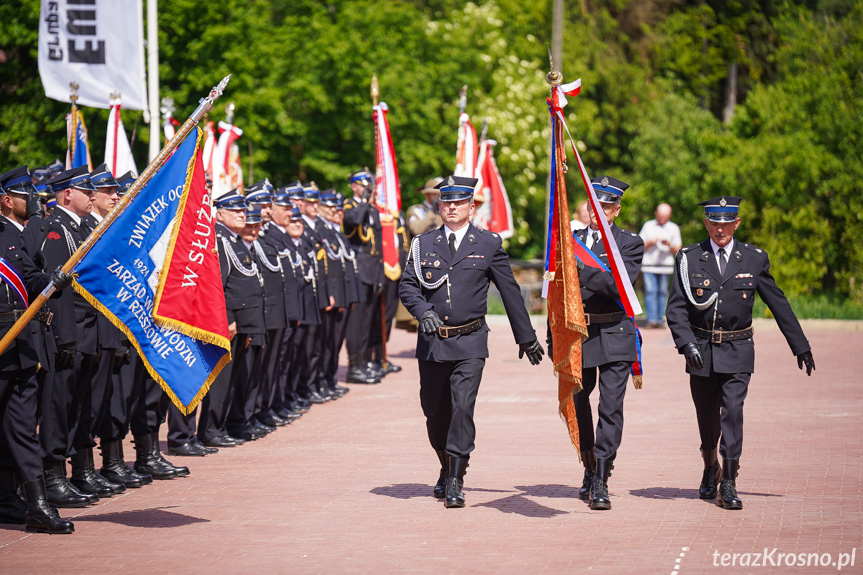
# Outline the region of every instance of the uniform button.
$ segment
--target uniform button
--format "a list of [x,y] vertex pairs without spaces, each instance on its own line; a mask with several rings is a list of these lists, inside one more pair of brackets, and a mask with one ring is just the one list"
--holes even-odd
[[724,316],[720,315],[719,314],[718,319],[722,319],[723,317]]
[[453,269],[453,267],[449,267],[449,270],[452,271]]
[[447,317],[446,315],[444,318],[445,321],[448,321],[449,319],[448,315]]
[[720,290],[724,289],[724,287],[722,286],[720,286]]
[[718,303],[721,304],[722,302],[722,300],[718,300]]

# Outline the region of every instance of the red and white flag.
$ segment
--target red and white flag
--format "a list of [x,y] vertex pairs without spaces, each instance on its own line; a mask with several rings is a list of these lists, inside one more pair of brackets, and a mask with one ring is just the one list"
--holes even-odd
[[236,180],[236,170],[232,168],[232,148],[236,140],[243,134],[243,130],[234,125],[219,121],[218,129],[220,133],[214,159],[212,179],[214,188],[212,197],[217,198],[232,189],[241,185],[242,181],[237,185]]
[[105,152],[105,163],[115,177],[131,171],[138,175],[137,169],[121,118],[121,105],[120,100],[114,100],[110,107]]
[[387,119],[388,109],[386,103],[382,102],[373,107],[373,118],[376,124],[376,205],[381,215],[383,256],[385,273],[388,278],[394,281],[401,276],[401,270],[399,258],[397,233],[398,215],[401,209],[401,200],[400,185],[393,143]]
[[476,188],[482,191],[485,201],[477,211],[474,222],[475,226],[478,220],[483,224],[483,228],[498,234],[504,239],[512,237],[514,233],[514,228],[511,207],[506,189],[494,159],[493,147],[498,143],[494,140],[484,139],[480,145],[479,158],[479,164],[476,170],[476,176],[479,180]]
[[459,127],[458,134],[456,167],[454,172],[454,176],[474,178],[476,173],[478,150],[476,131],[472,125],[468,114],[462,113],[459,119]]
[[209,121],[204,128],[204,134],[205,142],[203,148],[203,165],[205,172],[205,174],[209,176],[211,181],[213,181],[213,160],[217,146],[214,128],[214,121]]

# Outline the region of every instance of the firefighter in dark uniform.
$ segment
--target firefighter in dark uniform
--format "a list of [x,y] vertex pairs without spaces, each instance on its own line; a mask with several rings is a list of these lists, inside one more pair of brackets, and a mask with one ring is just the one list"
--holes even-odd
[[241,325],[264,324],[262,307],[256,306],[262,301],[247,301],[248,294],[263,291],[256,270],[252,265],[251,256],[236,235],[244,228],[246,205],[244,198],[235,189],[214,200],[217,222],[215,226],[223,288],[225,292],[227,318],[231,343],[231,361],[222,370],[213,382],[209,391],[202,401],[197,435],[205,445],[218,448],[235,446],[245,443],[245,439],[230,436],[226,427],[228,414],[234,395],[232,374],[238,362],[238,354],[245,353],[249,337],[241,332]]
[[351,174],[348,181],[354,196],[345,200],[343,228],[351,247],[355,251],[361,284],[360,292],[361,297],[348,321],[346,340],[349,362],[346,381],[350,383],[378,383],[382,374],[372,370],[369,364],[370,332],[369,327],[374,322],[380,323],[380,299],[385,279],[382,255],[382,233],[380,215],[375,205],[374,196],[374,176],[365,168]]
[[308,409],[308,405],[301,403],[295,395],[295,388],[291,387],[291,371],[296,363],[296,357],[301,328],[300,321],[303,317],[303,290],[306,284],[301,256],[288,233],[292,220],[298,229],[297,238],[302,236],[302,218],[298,209],[292,206],[286,187],[278,189],[273,204],[272,219],[262,243],[276,251],[280,260],[284,279],[284,297],[287,323],[280,336],[274,339],[274,388],[271,398],[272,411],[284,420],[291,421],[299,417]]
[[[40,444],[36,434],[38,385],[36,376],[42,354],[36,350],[42,344],[29,327],[25,327],[15,338],[0,357],[0,475],[0,523],[24,524],[27,532],[71,533],[75,530],[73,524],[60,518],[48,501],[40,453]],[[0,221],[0,249],[4,265],[12,269],[4,270],[0,295],[0,336],[5,335],[25,309],[22,295],[32,301],[51,281],[58,290],[64,290],[72,284],[72,276],[56,270],[51,278],[40,271],[24,250],[20,230],[9,220]],[[0,194],[36,195],[28,168],[24,166],[0,175]],[[52,316],[42,310],[30,323],[49,324]],[[10,282],[16,273],[20,278],[24,293],[19,293]],[[26,503],[21,501],[17,493],[19,484],[22,488]],[[50,369],[50,363],[40,368]]]
[[306,371],[303,377],[308,387],[307,396],[312,403],[322,403],[337,398],[323,381],[323,369],[329,332],[332,330],[333,318],[331,312],[335,307],[335,296],[331,291],[333,287],[330,282],[337,270],[333,267],[331,271],[324,244],[323,233],[324,224],[318,215],[318,207],[320,200],[320,192],[313,182],[304,188],[304,196],[296,200],[304,221],[304,229],[302,239],[304,250],[312,262],[316,279],[318,303],[320,314],[320,324],[310,326],[305,336]]
[[406,271],[402,278],[399,295],[406,308],[420,323],[416,353],[419,364],[421,405],[425,416],[429,440],[440,461],[441,473],[433,494],[439,498],[446,497],[445,507],[464,507],[463,480],[475,439],[474,407],[488,350],[487,342],[489,329],[485,322],[489,281],[494,282],[502,297],[521,357],[526,353],[531,363],[535,365],[541,361],[544,352],[537,339],[500,238],[497,234],[477,229],[468,222],[475,209],[472,198],[477,179],[451,176],[439,184],[443,226],[414,238]]
[[[704,223],[709,237],[702,242],[682,248],[676,257],[674,278],[667,303],[666,317],[678,352],[684,355],[699,429],[704,470],[698,495],[703,499],[713,499],[719,491],[718,505],[727,509],[743,509],[736,491],[736,481],[743,440],[743,406],[754,365],[754,347],[752,321],[754,299],[756,292],[772,312],[801,369],[805,366],[808,376],[815,368],[811,348],[790,305],[771,274],[768,254],[761,249],[735,239],[734,234],[739,224],[739,197],[723,196],[700,203],[705,209]],[[723,459],[720,470],[719,454]]]
[[[624,398],[632,364],[638,359],[635,326],[622,310],[616,301],[620,296],[612,274],[604,271],[579,265],[579,277],[585,317],[588,327],[588,338],[583,343],[582,390],[574,396],[581,446],[581,456],[585,471],[579,497],[589,500],[591,509],[607,510],[611,508],[607,487],[607,481],[622,438]],[[640,270],[644,249],[643,240],[636,234],[619,228],[613,222],[620,212],[622,195],[629,185],[612,177],[602,176],[591,181],[606,220],[620,252],[629,280],[634,283]],[[578,232],[578,236],[606,265],[608,261],[595,211],[590,210],[591,225]],[[599,386],[598,419],[595,434],[591,407],[589,399],[598,382]],[[549,329],[549,353],[553,354]]]
[[324,339],[324,353],[320,369],[320,376],[323,383],[334,397],[341,397],[350,390],[337,384],[336,376],[340,346],[340,331],[343,331],[346,312],[349,308],[348,293],[348,261],[345,254],[346,250],[340,229],[331,225],[331,220],[335,217],[338,201],[334,188],[322,192],[318,209],[317,228],[320,234],[326,257],[328,270],[327,275],[328,292],[333,298],[333,307],[323,315],[327,318]]

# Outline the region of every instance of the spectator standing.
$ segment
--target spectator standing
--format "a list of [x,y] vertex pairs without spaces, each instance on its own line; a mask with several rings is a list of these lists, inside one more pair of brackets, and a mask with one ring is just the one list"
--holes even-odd
[[682,246],[682,242],[679,227],[671,221],[672,209],[668,203],[663,203],[656,207],[655,219],[645,222],[639,234],[644,241],[645,249],[642,267],[648,328],[661,328],[663,324],[663,311],[665,307],[668,293],[669,280],[674,271],[674,264],[675,256]]

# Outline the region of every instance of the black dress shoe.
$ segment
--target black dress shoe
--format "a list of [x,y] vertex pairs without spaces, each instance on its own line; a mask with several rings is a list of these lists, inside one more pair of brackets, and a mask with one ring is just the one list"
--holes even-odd
[[241,438],[232,436],[232,435],[223,436],[236,445],[238,446],[243,444],[246,443],[246,440]]
[[192,444],[200,451],[202,451],[206,454],[214,454],[219,452],[219,449],[214,447],[207,447],[196,438],[192,440]]
[[198,449],[190,442],[187,442],[183,444],[178,446],[169,446],[168,453],[172,455],[183,456],[203,456],[207,453]]
[[226,436],[220,436],[206,441],[204,441],[204,446],[212,448],[227,448],[234,447],[238,445],[233,439]]
[[289,423],[301,417],[303,412],[293,411],[288,408],[284,408],[277,413],[278,416]]
[[101,440],[101,444],[103,465],[98,473],[102,477],[115,484],[121,484],[128,488],[143,488],[144,482],[140,476],[130,473],[124,462],[122,454],[122,441]]
[[463,508],[465,505],[465,499],[462,491],[463,483],[464,482],[456,477],[446,477],[445,492],[445,508]]
[[446,494],[446,487],[447,471],[445,468],[441,468],[439,478],[436,484],[435,484],[433,493],[435,498],[440,499],[444,498]]
[[402,369],[401,367],[392,363],[388,361],[385,370],[384,370],[386,374],[391,373],[397,373],[403,370]]
[[[134,436],[135,447],[137,456],[134,468],[138,473],[145,473],[157,480],[169,480],[179,476],[174,467],[166,464],[160,456],[158,444],[154,445],[152,435],[138,436]],[[159,452],[159,458],[155,455]]]
[[258,433],[253,433],[251,429],[245,429],[243,430],[233,430],[229,432],[229,437],[235,440],[239,440],[243,442],[252,441],[259,439],[262,436]]
[[260,423],[267,426],[275,428],[287,425],[288,422],[277,415],[267,415],[259,418]]
[[256,422],[253,426],[253,429],[257,429],[259,432],[263,432],[265,435],[276,431],[277,427],[275,425],[271,425],[260,422]]
[[307,399],[310,403],[315,404],[322,404],[327,401],[316,391],[312,391]]
[[608,493],[607,484],[607,478],[610,476],[611,464],[610,460],[606,458],[598,458],[596,472],[594,476],[589,495],[589,507],[594,510],[607,510],[611,509],[611,504]]
[[717,503],[720,507],[730,510],[741,510],[743,506],[736,491],[736,480],[739,464],[739,460],[723,459],[722,472],[722,477],[719,489],[719,497]]
[[96,480],[95,473],[89,469],[89,458],[86,450],[82,450],[74,454],[70,459],[72,466],[72,472],[70,480],[71,484],[81,492],[86,495],[95,495],[101,498],[111,498],[116,493],[113,489]]

